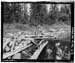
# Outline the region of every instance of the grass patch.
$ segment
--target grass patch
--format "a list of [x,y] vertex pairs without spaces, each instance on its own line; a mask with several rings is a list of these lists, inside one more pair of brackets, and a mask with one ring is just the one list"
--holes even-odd
[[[52,25],[48,25],[44,24],[39,26],[39,25],[36,27],[32,25],[32,26],[28,24],[21,24],[17,23],[9,24],[3,24],[3,35],[5,35],[7,33],[16,33],[20,31],[26,31],[32,33],[30,34],[34,33],[34,31],[38,33],[39,34],[40,33],[37,27],[39,27],[42,32],[44,32],[45,30],[46,33],[50,31],[52,29],[56,30],[56,33],[60,31],[61,33],[60,29],[62,29],[62,30],[67,32],[59,35],[60,38],[63,37],[61,38],[65,37],[63,38],[69,37],[70,37],[71,30],[71,26],[66,24],[62,22],[60,23],[61,22],[57,23],[56,23]],[[71,38],[69,38],[69,39],[70,39]]]

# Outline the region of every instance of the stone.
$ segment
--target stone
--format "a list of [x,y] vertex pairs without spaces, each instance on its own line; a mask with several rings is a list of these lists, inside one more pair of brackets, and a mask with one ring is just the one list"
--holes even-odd
[[21,59],[21,55],[22,54],[18,53],[16,54],[11,58],[14,59]]
[[62,58],[56,55],[56,59],[58,60],[62,60]]
[[6,45],[5,49],[7,52],[11,49],[7,46]]

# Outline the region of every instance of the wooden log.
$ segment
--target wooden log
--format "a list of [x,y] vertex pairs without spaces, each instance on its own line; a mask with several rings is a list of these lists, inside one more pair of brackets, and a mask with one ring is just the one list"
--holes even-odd
[[26,40],[34,41],[34,38],[22,38]]
[[28,59],[37,59],[40,54],[44,48],[48,43],[48,41],[46,42],[39,47],[37,51],[36,49],[36,52],[31,56],[32,57]]
[[18,49],[7,53],[3,54],[3,59],[4,59],[13,55],[27,48],[31,46],[33,44],[29,44],[31,45],[21,47]]
[[37,45],[41,45],[44,40],[45,39],[41,40],[39,44]]
[[17,38],[15,38],[12,43],[11,51],[13,51],[15,45],[16,39]]

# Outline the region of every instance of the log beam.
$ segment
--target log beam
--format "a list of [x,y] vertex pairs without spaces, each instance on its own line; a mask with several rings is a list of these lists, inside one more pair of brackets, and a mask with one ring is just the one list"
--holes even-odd
[[24,46],[16,50],[3,54],[3,59],[7,58],[23,50],[31,46],[33,44],[31,44],[27,46]]
[[44,48],[48,43],[48,41],[47,41],[39,47],[37,51],[36,49],[36,53],[35,51],[34,53],[31,57],[31,58],[28,59],[37,59]]

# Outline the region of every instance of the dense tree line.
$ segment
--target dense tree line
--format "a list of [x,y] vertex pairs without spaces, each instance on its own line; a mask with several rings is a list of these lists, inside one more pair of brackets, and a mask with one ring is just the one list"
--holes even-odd
[[31,2],[31,14],[29,17],[26,12],[26,7],[25,9],[26,5],[24,5],[24,11],[22,11],[22,5],[20,4],[27,4],[25,3],[3,3],[2,8],[3,13],[2,14],[3,18],[3,22],[6,23],[15,23],[13,22],[17,23],[28,24],[28,23],[36,25],[41,24],[50,24],[48,25],[53,24],[57,22],[60,22],[61,21],[66,23],[69,24],[71,23],[71,5],[69,4],[62,4],[65,6],[61,6],[60,10],[61,9],[59,12],[58,4],[51,4],[51,9],[50,7],[51,11],[50,9],[49,13],[47,13],[46,6],[46,4],[39,4],[41,3],[37,4],[38,3],[32,4]]

